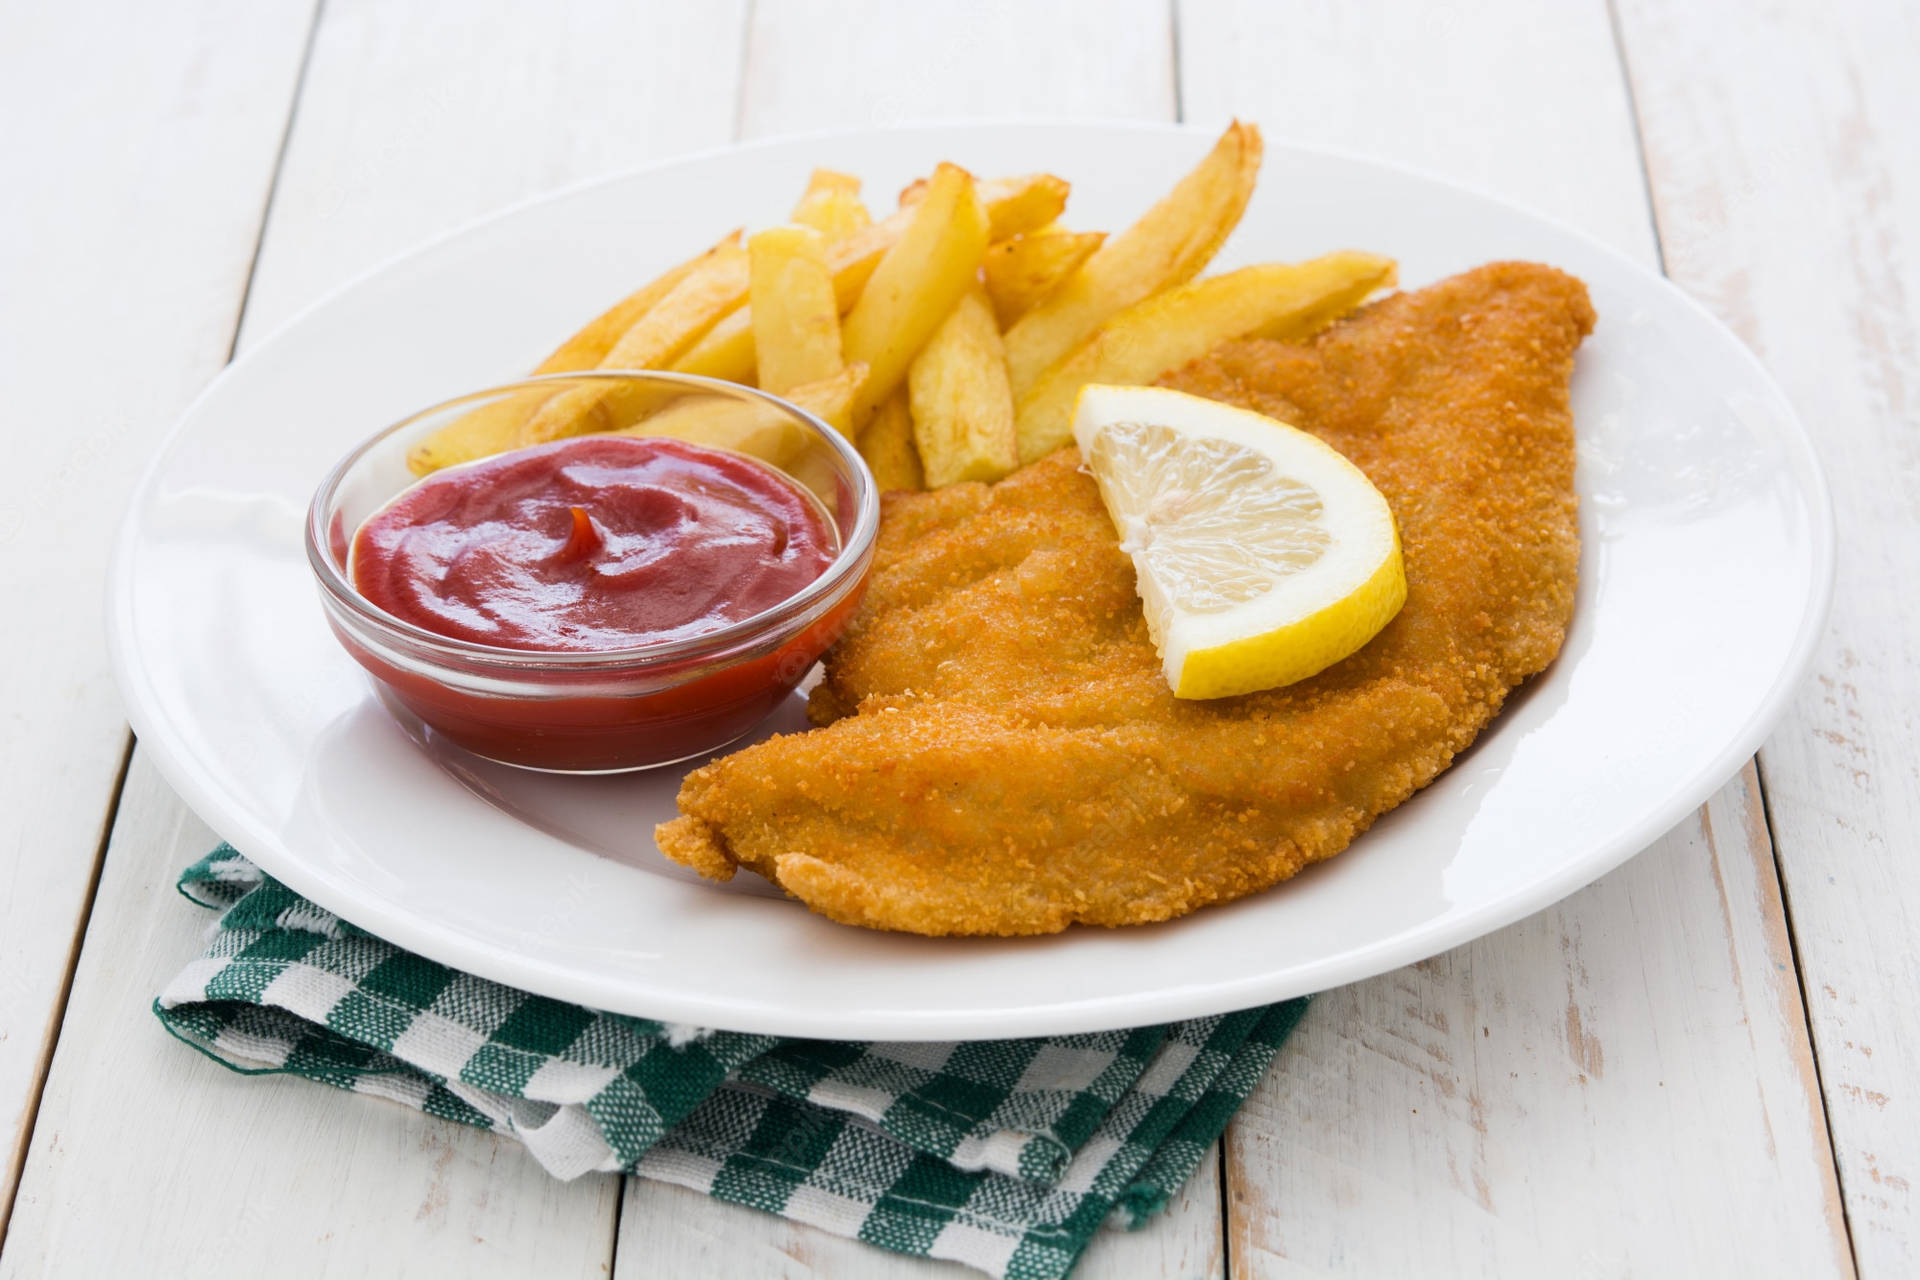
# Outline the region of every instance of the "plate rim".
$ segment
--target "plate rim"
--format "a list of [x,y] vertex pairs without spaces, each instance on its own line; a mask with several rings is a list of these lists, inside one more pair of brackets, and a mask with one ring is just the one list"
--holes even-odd
[[[1227,976],[1196,992],[1176,984],[1138,995],[1074,999],[1000,1009],[875,1011],[849,1007],[836,1015],[847,1027],[823,1034],[862,1039],[943,1040],[980,1034],[967,1028],[991,1019],[999,1036],[1063,1034],[1134,1026],[1245,1008],[1354,982],[1439,954],[1551,906],[1623,864],[1697,809],[1755,753],[1800,687],[1825,636],[1834,593],[1837,542],[1831,494],[1817,447],[1792,401],[1756,354],[1708,308],[1662,273],[1566,221],[1467,182],[1355,150],[1280,138],[1269,148],[1362,166],[1446,188],[1536,220],[1665,294],[1716,334],[1781,409],[1783,461],[1806,508],[1810,578],[1793,641],[1763,697],[1717,753],[1614,839],[1549,874],[1453,915],[1414,924],[1396,934],[1284,970]],[[986,129],[1076,130],[1214,136],[1209,125],[1066,118],[969,118],[785,134],[677,154],[538,192],[463,221],[378,260],[312,299],[226,364],[189,402],[157,443],[128,497],[113,544],[105,585],[109,658],[135,738],[196,816],[288,887],[399,946],[481,977],[556,998],[678,1023],[766,1034],[820,1037],[819,1015],[662,988],[645,993],[643,1011],[614,988],[595,988],[571,970],[527,955],[507,957],[413,913],[355,902],[348,913],[337,910],[329,881],[223,797],[206,768],[172,743],[132,640],[132,582],[136,517],[147,505],[165,462],[199,411],[238,372],[318,311],[378,276],[521,211],[660,170],[813,140],[849,141],[881,135],[958,133]]]

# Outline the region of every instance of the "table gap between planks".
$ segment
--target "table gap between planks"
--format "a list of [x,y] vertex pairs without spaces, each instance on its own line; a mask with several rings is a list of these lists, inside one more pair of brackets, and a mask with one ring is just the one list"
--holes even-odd
[[4,172],[29,177],[0,199],[0,365],[23,422],[71,428],[13,432],[17,472],[43,481],[0,513],[8,598],[50,600],[50,626],[10,639],[0,796],[16,830],[1,940],[0,1096],[14,1132],[0,1276],[139,1271],[250,1274],[266,1259],[316,1273],[877,1275],[945,1271],[636,1178],[552,1183],[509,1142],[291,1080],[241,1080],[171,1043],[145,1017],[152,991],[195,950],[203,918],[167,893],[172,876],[214,840],[128,743],[105,662],[97,601],[110,518],[161,433],[223,360],[347,275],[465,218],[575,179],[741,138],[952,117],[1033,115],[1261,122],[1270,137],[1344,146],[1453,175],[1558,216],[1673,274],[1762,351],[1824,440],[1856,574],[1843,580],[1834,645],[1760,761],[1636,861],[1553,909],[1449,954],[1325,996],[1182,1201],[1147,1232],[1101,1240],[1080,1276],[1721,1272],[1737,1261],[1806,1276],[1912,1272],[1911,1178],[1920,1143],[1902,1073],[1915,1050],[1912,862],[1899,856],[1915,827],[1913,606],[1894,589],[1915,567],[1914,274],[1899,228],[1920,224],[1920,159],[1890,132],[1917,33],[1896,5],[1770,13],[1661,0],[1429,8],[1408,2],[1060,4],[583,4],[193,0],[109,22],[70,10],[0,4],[0,112],[40,127],[0,134]]

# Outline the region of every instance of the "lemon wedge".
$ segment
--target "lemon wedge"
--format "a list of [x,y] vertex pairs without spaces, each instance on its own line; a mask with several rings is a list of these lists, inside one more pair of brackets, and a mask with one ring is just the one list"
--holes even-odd
[[1404,604],[1407,590],[1397,529],[1384,497],[1357,467],[1316,437],[1260,414],[1184,393],[1156,388],[1089,385],[1079,394],[1073,433],[1136,571],[1139,596],[1171,690],[1179,698],[1216,698],[1278,687],[1307,678],[1357,651],[1383,629]]

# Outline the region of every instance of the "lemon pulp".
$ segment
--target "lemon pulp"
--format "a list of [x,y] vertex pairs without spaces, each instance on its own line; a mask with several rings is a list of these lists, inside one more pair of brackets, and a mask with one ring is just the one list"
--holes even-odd
[[1083,390],[1075,412],[1075,436],[1136,572],[1146,619],[1176,697],[1213,698],[1277,687],[1306,678],[1352,654],[1386,626],[1405,601],[1406,586],[1397,531],[1383,495],[1351,463],[1317,438],[1259,414],[1179,392],[1095,385]]

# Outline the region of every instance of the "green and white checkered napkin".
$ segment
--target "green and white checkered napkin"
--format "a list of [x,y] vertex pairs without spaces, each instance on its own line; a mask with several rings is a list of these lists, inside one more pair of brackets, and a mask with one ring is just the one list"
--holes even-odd
[[173,1034],[239,1072],[289,1072],[515,1137],[556,1177],[627,1169],[907,1254],[957,1260],[1000,1277],[1063,1277],[1103,1225],[1137,1226],[1168,1203],[1243,1101],[1305,1009],[1306,1001],[1128,1031],[970,1043],[849,1043],[694,1030],[572,1006],[458,973],[374,938],[291,892],[225,845],[183,873],[179,889],[193,901],[222,910],[207,949],[155,1001],[155,1012]]

